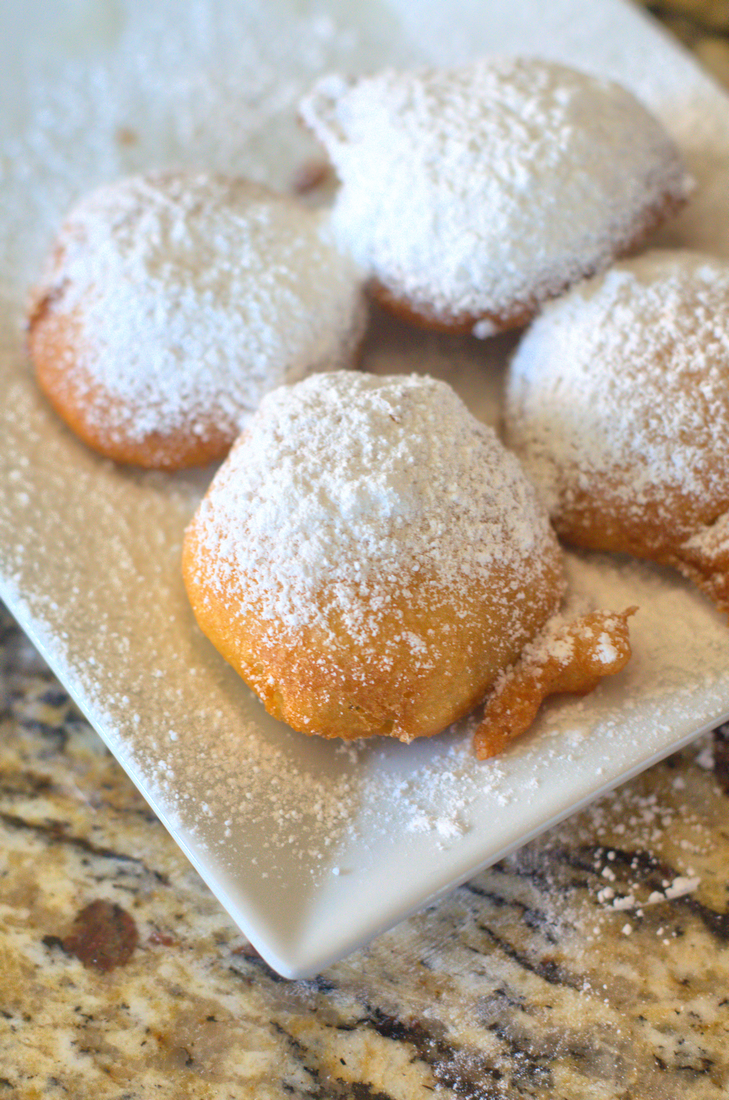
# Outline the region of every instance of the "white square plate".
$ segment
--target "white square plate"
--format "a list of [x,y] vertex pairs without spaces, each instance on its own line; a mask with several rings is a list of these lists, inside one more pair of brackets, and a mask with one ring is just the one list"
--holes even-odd
[[[729,628],[699,595],[668,572],[599,556],[568,558],[575,597],[599,606],[641,605],[632,627],[635,657],[628,669],[584,700],[560,699],[546,706],[533,732],[496,761],[480,764],[472,757],[468,725],[409,747],[384,742],[350,749],[304,737],[273,721],[197,630],[178,574],[181,535],[211,472],[172,477],[126,471],[91,454],[66,431],[36,392],[23,349],[22,301],[65,210],[78,195],[103,181],[146,168],[180,164],[243,173],[284,188],[315,149],[296,123],[296,99],[327,68],[360,73],[386,64],[451,63],[486,52],[537,53],[611,76],[631,87],[660,116],[683,148],[699,183],[694,201],[663,241],[690,244],[729,256],[729,101],[676,45],[622,0],[521,0],[381,0],[369,3],[232,0],[80,0],[44,9],[42,29],[25,0],[5,0],[0,10],[0,40],[6,47],[0,79],[0,258],[0,594],[219,899],[271,966],[287,977],[311,975],[597,796],[677,748],[729,714]],[[485,419],[496,420],[500,374],[512,341],[445,340],[378,319],[368,343],[365,366],[380,372],[416,369],[447,376]]]

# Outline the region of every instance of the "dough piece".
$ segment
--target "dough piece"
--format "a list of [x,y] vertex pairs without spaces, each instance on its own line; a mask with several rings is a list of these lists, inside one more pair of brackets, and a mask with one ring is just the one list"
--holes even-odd
[[91,193],[68,215],[31,306],[28,339],[39,383],[58,412],[77,434],[100,453],[122,462],[171,469],[207,463],[224,455],[265,392],[282,383],[296,381],[312,371],[340,368],[350,363],[364,330],[364,309],[359,277],[351,261],[341,256],[330,242],[325,217],[255,184],[243,180],[182,172],[125,179]]
[[501,674],[486,704],[483,718],[474,736],[474,750],[480,760],[486,759],[501,753],[511,741],[526,731],[531,725],[543,700],[550,695],[560,693],[584,695],[593,691],[605,676],[614,675],[623,669],[632,655],[627,621],[639,608],[631,607],[621,613],[603,610],[593,612],[571,622],[563,623],[558,616],[552,618],[539,637],[527,645],[516,664]]
[[654,250],[573,288],[565,297],[547,307],[524,336],[510,365],[506,391],[506,434],[547,504],[559,534],[574,545],[600,550],[621,551],[674,566],[693,579],[723,611],[729,611],[729,462],[724,441],[729,437],[729,262],[690,252]]
[[202,630],[262,699],[267,711],[304,733],[348,739],[384,734],[406,741],[435,734],[477,705],[500,671],[510,664],[556,609],[563,590],[561,554],[551,528],[515,458],[502,447],[492,430],[476,420],[446,383],[419,376],[378,377],[343,372],[317,376],[269,395],[217,474],[186,534],[182,564],[188,595]]
[[342,184],[333,212],[336,233],[371,276],[375,295],[392,311],[428,327],[487,335],[528,322],[541,302],[632,249],[683,203],[690,187],[676,149],[661,126],[630,93],[617,85],[544,60],[521,58],[484,59],[452,70],[425,68],[409,72],[387,71],[351,82],[334,75],[321,79],[301,105],[301,115],[328,152]]

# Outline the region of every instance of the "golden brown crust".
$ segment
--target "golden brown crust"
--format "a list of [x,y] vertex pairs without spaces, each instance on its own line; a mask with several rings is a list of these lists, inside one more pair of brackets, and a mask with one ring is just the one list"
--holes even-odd
[[[448,595],[423,578],[401,576],[392,591],[387,611],[377,614],[370,644],[364,648],[331,613],[328,617],[326,634],[336,640],[323,646],[324,632],[302,627],[294,634],[251,611],[232,619],[228,607],[250,603],[245,576],[232,576],[224,598],[216,598],[208,581],[215,567],[194,522],[186,533],[183,555],[183,574],[188,595],[201,629],[221,653],[258,694],[269,713],[304,733],[349,740],[383,734],[407,741],[436,734],[476,707],[500,671],[514,660],[526,642],[544,625],[559,601],[562,589],[561,561],[557,548],[545,556],[537,579],[527,587],[519,605],[504,609],[503,590],[514,578],[494,569],[489,589],[472,589],[460,614],[456,616]],[[428,638],[428,660],[414,654],[407,632]],[[410,580],[415,595],[403,596]]]
[[[708,486],[706,499],[698,499],[695,495],[668,490],[664,487],[647,488],[643,490],[639,509],[625,493],[620,494],[617,478],[605,478],[600,486],[584,490],[573,487],[561,500],[553,522],[559,536],[567,543],[585,549],[624,553],[662,564],[673,564],[678,544],[702,526],[711,526],[717,514],[729,509],[729,500],[715,499]],[[626,468],[624,484],[630,485],[631,472]]]
[[439,313],[432,306],[419,304],[406,300],[377,280],[373,280],[369,285],[369,290],[373,298],[386,310],[401,320],[427,330],[460,335],[470,334],[479,322],[486,323],[494,333],[523,327],[531,320],[538,310],[537,303],[527,306],[517,303],[509,314],[496,315],[489,313],[477,315],[458,315]]
[[551,636],[549,646],[543,651],[536,645],[502,678],[487,702],[483,718],[474,736],[474,750],[479,759],[484,760],[501,753],[511,741],[530,728],[543,701],[549,695],[561,693],[587,694],[594,690],[602,678],[615,674],[624,668],[632,654],[627,620],[639,609],[633,606],[620,613],[609,611],[595,611],[561,627]]
[[713,454],[705,454],[701,493],[656,484],[642,487],[639,506],[625,488],[633,482],[633,470],[629,467],[602,477],[599,483],[591,481],[586,488],[579,488],[576,476],[568,491],[563,492],[553,514],[553,525],[560,539],[567,544],[587,550],[629,554],[640,559],[675,568],[699,587],[723,613],[729,613],[729,542],[725,534],[729,503],[725,482],[723,453],[719,449]]
[[[573,490],[554,515],[553,523],[559,537],[567,544],[587,550],[629,554],[637,558],[676,569],[697,586],[722,613],[729,614],[729,543],[722,542],[720,535],[729,510],[729,499],[716,494],[707,483],[706,497],[701,499],[694,495],[646,490],[639,509],[616,497],[603,485],[600,492]],[[626,470],[625,483],[630,484],[630,473]]]
[[697,530],[692,537],[666,555],[666,563],[675,567],[709,597],[718,609],[725,614],[729,614],[729,539],[726,534],[729,523],[729,512],[725,512],[714,521]]
[[[386,310],[399,319],[423,329],[459,335],[470,334],[479,324],[488,335],[524,328],[532,321],[546,301],[564,293],[575,280],[563,282],[545,297],[532,299],[528,302],[516,301],[506,310],[499,313],[486,312],[478,314],[452,314],[437,310],[432,304],[412,301],[405,297],[394,288],[386,285],[376,278],[368,284],[369,293]],[[667,192],[655,206],[645,211],[640,226],[625,247],[615,251],[614,259],[631,256],[642,248],[656,229],[679,212],[687,200]],[[580,279],[596,275],[596,268],[587,266],[578,274]]]
[[182,171],[129,177],[93,191],[80,200],[63,223],[28,311],[28,346],[42,390],[73,431],[102,455],[124,463],[170,470],[207,464],[224,456],[266,391],[314,372],[348,366],[363,336],[366,314],[359,272],[322,231],[324,217],[295,200],[243,179]]
[[98,453],[120,463],[171,471],[207,464],[223,458],[236,438],[236,429],[221,430],[220,423],[209,423],[205,431],[195,436],[182,432],[148,432],[141,438],[113,427],[123,422],[125,409],[114,401],[82,366],[87,352],[84,342],[83,324],[76,311],[65,311],[63,304],[63,288],[59,287],[37,297],[32,305],[28,320],[27,343],[39,386],[57,413],[80,439]]

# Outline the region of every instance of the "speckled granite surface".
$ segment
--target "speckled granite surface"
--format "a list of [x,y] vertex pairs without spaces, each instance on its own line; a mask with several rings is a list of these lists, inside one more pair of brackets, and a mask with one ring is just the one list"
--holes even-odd
[[0,617],[1,724],[0,787],[0,1097],[123,1100],[198,1098],[417,1100],[431,1096],[478,1099],[515,1097],[614,1100],[720,1099],[729,1093],[729,750],[720,734],[672,758],[312,981],[283,982],[253,953],[5,612]]
[[[717,1100],[729,1094],[729,744],[720,732],[673,757],[312,981],[284,982],[252,951],[8,616],[0,611],[0,1098],[275,1100],[286,1098],[382,1100],[529,1098],[567,1100]],[[729,4],[694,0],[669,0],[648,6],[690,45],[719,78],[729,83]]]

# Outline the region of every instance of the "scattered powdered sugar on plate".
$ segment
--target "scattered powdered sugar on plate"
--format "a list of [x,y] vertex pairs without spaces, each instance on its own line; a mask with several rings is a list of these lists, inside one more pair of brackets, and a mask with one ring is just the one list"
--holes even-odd
[[92,188],[130,174],[169,168],[240,175],[285,192],[302,163],[314,154],[316,145],[297,120],[297,102],[323,70],[339,63],[356,72],[386,61],[403,63],[411,57],[407,44],[393,32],[397,20],[384,6],[356,24],[333,3],[316,3],[303,10],[284,0],[272,0],[264,6],[237,0],[196,0],[183,15],[167,0],[123,0],[103,6],[88,0],[48,10],[32,35],[24,33],[25,14],[13,17],[16,0],[9,0],[2,25],[7,40],[19,43],[0,75],[0,98],[5,106],[0,121],[0,183],[8,216],[3,223],[3,267],[0,284],[17,298],[37,279],[40,265],[68,208]]

